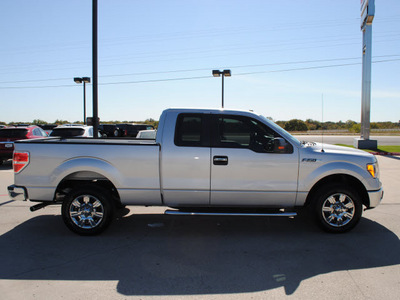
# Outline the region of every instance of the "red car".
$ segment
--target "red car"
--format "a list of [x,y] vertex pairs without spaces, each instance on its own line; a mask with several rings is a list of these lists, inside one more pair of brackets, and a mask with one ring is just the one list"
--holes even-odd
[[6,160],[12,158],[14,149],[14,141],[19,140],[27,139],[42,138],[47,137],[47,133],[40,128],[40,127],[33,125],[29,126],[17,127],[12,127],[0,129],[0,165]]

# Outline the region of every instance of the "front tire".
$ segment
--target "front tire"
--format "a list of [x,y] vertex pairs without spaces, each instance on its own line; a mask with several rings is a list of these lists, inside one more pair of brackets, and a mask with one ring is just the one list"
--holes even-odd
[[333,184],[321,188],[316,194],[314,198],[314,205],[316,217],[319,224],[325,231],[335,233],[341,233],[348,232],[356,226],[360,220],[362,215],[362,202],[359,193],[354,189],[345,185]]
[[114,211],[114,207],[110,201],[111,197],[107,190],[93,186],[84,186],[72,189],[67,195],[62,204],[62,213],[63,221],[70,230],[81,235],[94,235],[103,232],[109,225],[112,219]]

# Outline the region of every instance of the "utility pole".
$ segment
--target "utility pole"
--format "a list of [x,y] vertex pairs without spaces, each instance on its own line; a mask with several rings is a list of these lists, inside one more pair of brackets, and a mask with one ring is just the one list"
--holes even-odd
[[98,29],[97,30],[98,20],[98,0],[93,0],[92,9],[92,63],[93,69],[92,73],[93,82],[92,86],[93,90],[93,130],[93,138],[98,138],[98,127],[99,123],[98,114],[98,48],[98,37],[97,33]]
[[371,80],[372,34],[372,22],[374,18],[375,10],[375,0],[361,0],[361,30],[363,34],[362,53],[362,83],[361,116],[361,137],[354,140],[354,145],[356,148],[365,149],[377,148],[377,140],[370,140],[370,126]]

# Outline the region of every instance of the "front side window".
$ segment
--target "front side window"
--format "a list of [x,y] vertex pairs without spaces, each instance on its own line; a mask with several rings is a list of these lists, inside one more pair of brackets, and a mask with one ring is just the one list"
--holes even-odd
[[227,117],[220,117],[218,120],[218,131],[219,135],[217,141],[220,147],[237,148],[248,148],[250,144],[250,140],[252,132],[252,129],[250,125],[246,120]]
[[292,146],[266,125],[254,119],[240,116],[219,116],[217,123],[218,128],[214,146],[224,148],[246,148],[259,153],[291,153],[293,150]]

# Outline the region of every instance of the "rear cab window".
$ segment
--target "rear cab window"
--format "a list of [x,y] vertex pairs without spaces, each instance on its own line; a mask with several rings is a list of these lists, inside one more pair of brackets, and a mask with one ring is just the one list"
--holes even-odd
[[177,119],[175,131],[175,135],[174,142],[176,146],[197,147],[210,147],[209,138],[209,133],[207,129],[206,121],[209,117],[204,114],[180,114]]

